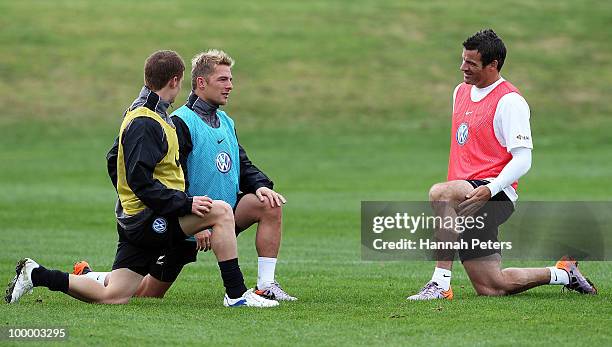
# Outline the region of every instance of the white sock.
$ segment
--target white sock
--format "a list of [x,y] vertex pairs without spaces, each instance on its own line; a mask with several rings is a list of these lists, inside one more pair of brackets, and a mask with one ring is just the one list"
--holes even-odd
[[257,289],[264,289],[270,286],[274,282],[275,276],[275,268],[277,260],[276,258],[262,257],[258,257],[258,272]]
[[433,274],[431,281],[436,282],[440,288],[441,287],[444,291],[449,290],[450,286],[451,278],[451,271],[446,269],[436,267]]
[[96,281],[104,286],[105,284],[105,279],[108,274],[110,274],[110,272],[88,272],[88,273],[83,276],[85,276],[92,279]]
[[554,285],[564,285],[569,284],[569,276],[567,272],[565,270],[556,268],[557,267],[548,267],[549,271],[550,269],[550,274],[551,278],[549,284]]

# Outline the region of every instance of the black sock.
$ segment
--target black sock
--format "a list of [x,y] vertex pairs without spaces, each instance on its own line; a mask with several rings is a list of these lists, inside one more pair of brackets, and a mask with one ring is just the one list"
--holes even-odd
[[40,266],[32,270],[31,277],[34,287],[41,286],[46,287],[52,291],[59,291],[67,293],[69,285],[69,274],[58,270],[49,270],[43,267],[44,266]]
[[226,292],[231,299],[235,299],[241,297],[247,290],[247,289],[244,283],[243,275],[240,269],[237,258],[224,261],[218,263]]

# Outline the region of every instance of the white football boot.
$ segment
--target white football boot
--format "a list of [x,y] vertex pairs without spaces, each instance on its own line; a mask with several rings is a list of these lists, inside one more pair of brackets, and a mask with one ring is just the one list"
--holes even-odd
[[224,301],[224,306],[229,307],[237,307],[241,306],[254,307],[274,307],[279,305],[278,301],[274,300],[270,300],[256,294],[255,294],[253,289],[248,289],[241,297],[234,299],[229,298],[227,294],[225,294]]
[[8,285],[6,290],[5,301],[8,303],[16,303],[23,295],[32,293],[33,285],[31,278],[32,270],[40,266],[33,259],[25,258],[19,261],[16,266],[16,274],[12,281]]
[[442,288],[438,286],[437,282],[430,281],[416,294],[408,297],[407,300],[426,300],[441,299],[452,300],[454,295],[451,287],[446,291]]
[[269,287],[262,289],[256,287],[255,293],[265,298],[273,300],[282,301],[295,301],[298,299],[290,295],[282,288],[278,282],[274,281]]

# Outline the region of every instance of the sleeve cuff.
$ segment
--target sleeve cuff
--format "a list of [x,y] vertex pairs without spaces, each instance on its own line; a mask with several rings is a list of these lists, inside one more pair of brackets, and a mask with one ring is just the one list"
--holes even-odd
[[186,199],[185,205],[184,205],[182,210],[181,211],[181,215],[179,216],[184,216],[190,214],[192,209],[193,199],[193,197],[188,196]]
[[496,181],[493,181],[485,185],[490,189],[491,193],[491,197],[492,197],[496,195],[502,190],[499,186],[499,185],[494,182]]
[[269,181],[268,183],[264,182],[258,182],[253,185],[252,189],[252,193],[255,193],[258,189],[262,187],[266,187],[270,189],[273,189],[273,182]]

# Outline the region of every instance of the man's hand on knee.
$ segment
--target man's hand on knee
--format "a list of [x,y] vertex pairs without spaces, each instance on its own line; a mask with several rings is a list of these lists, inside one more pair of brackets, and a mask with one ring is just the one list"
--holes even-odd
[[491,198],[491,193],[490,189],[486,186],[480,186],[469,192],[466,196],[466,200],[459,204],[457,210],[457,215],[467,216],[472,215],[482,208]]
[[203,218],[206,213],[210,212],[211,207],[212,209],[213,200],[207,196],[195,196],[193,197],[192,206],[192,213],[198,216]]
[[260,187],[255,193],[257,197],[261,202],[265,202],[265,197],[267,197],[271,207],[280,207],[282,202],[284,205],[287,201],[282,195],[269,188],[265,187]]

